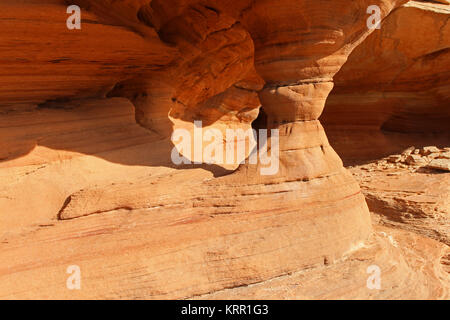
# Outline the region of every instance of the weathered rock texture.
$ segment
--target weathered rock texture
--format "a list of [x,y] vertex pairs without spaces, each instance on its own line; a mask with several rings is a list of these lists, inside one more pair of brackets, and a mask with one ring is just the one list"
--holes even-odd
[[326,127],[333,145],[339,154],[349,161],[377,159],[400,151],[410,145],[421,146],[437,144],[443,147],[448,146],[450,139],[450,6],[429,2],[410,1],[390,14],[383,22],[381,28],[370,35],[350,56],[348,62],[335,77],[335,87],[327,102],[324,114],[321,119]]
[[[354,48],[369,35],[366,10],[369,5],[378,4],[384,17],[406,0],[201,1],[189,0],[140,1],[84,0],[70,1],[83,7],[82,30],[66,30],[65,1],[4,1],[0,5],[1,49],[0,100],[0,298],[191,298],[257,283],[270,286],[270,280],[313,268],[320,289],[278,294],[274,297],[447,298],[449,280],[442,265],[448,246],[413,235],[401,236],[421,243],[410,250],[430,250],[430,260],[411,260],[405,247],[399,248],[373,231],[367,206],[359,187],[329,143],[319,119],[333,84],[333,78]],[[260,175],[261,164],[243,164],[228,172],[218,165],[175,166],[170,160],[172,130],[199,120],[222,131],[227,128],[249,128],[261,105],[266,121],[258,121],[263,128],[280,129],[280,170],[273,176]],[[365,268],[378,263],[388,273],[384,290],[375,292],[366,288]],[[77,264],[82,269],[82,289],[73,291],[66,289],[66,267]],[[327,266],[335,285],[328,287],[320,279],[321,267]],[[336,266],[346,266],[354,280],[346,281]],[[413,284],[417,291],[405,289]]]
[[365,195],[370,211],[376,214],[381,220],[376,223],[408,229],[450,245],[450,239],[450,155],[447,150],[440,150],[432,145],[421,149],[409,148],[399,155],[393,155],[373,163],[355,166],[350,169],[360,184]]

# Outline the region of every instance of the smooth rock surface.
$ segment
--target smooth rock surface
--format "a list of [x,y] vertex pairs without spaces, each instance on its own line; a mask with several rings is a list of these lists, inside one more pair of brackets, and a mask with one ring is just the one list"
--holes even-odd
[[400,152],[408,146],[413,145],[417,147],[434,145],[440,147],[447,146],[450,140],[450,5],[440,4],[435,2],[411,1],[394,11],[384,20],[379,30],[375,30],[349,57],[347,62],[334,78],[335,86],[328,99],[324,113],[321,118],[333,146],[347,164],[353,164],[363,161],[370,161]]
[[[334,85],[333,78],[354,50],[371,32],[366,25],[368,5],[379,4],[383,18],[407,1],[399,0],[204,1],[190,0],[74,0],[82,9],[82,30],[66,30],[66,2],[61,0],[8,0],[0,2],[0,64],[0,211],[0,297],[10,299],[183,299],[201,297],[220,297],[293,298],[448,298],[447,245],[406,232],[393,230],[395,242],[373,227],[362,189],[331,146],[319,119]],[[194,120],[222,132],[229,128],[248,129],[251,125],[279,130],[279,170],[273,175],[261,175],[262,162],[241,164],[242,158],[230,166],[199,164],[176,166],[171,159],[173,130],[192,127]],[[272,295],[251,288],[260,284],[288,286],[304,272],[311,273],[309,285],[286,294],[285,287]],[[366,264],[378,264],[387,272],[382,292],[366,288]],[[431,25],[443,24],[442,12],[412,8],[398,18],[399,26],[404,29],[410,15],[431,16]],[[433,85],[446,102],[446,75],[436,74],[434,65],[424,69],[424,79],[435,79]],[[67,267],[76,264],[82,272],[82,290],[67,290]],[[436,64],[445,66],[446,50],[437,53]],[[404,130],[411,122],[395,121],[391,123]],[[433,37],[430,47],[447,43]],[[357,78],[347,80],[364,88]],[[225,150],[230,141],[218,141]],[[333,285],[325,289],[327,277]],[[440,100],[433,95],[430,104]]]

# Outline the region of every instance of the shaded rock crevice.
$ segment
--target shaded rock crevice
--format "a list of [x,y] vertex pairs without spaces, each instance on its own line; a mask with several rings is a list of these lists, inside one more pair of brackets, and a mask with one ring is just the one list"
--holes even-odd
[[[2,238],[0,258],[0,297],[31,297],[46,295],[65,298],[74,293],[49,283],[65,283],[67,273],[60,267],[78,262],[83,269],[83,289],[76,298],[176,298],[212,296],[243,291],[250,296],[261,286],[287,281],[308,271],[319,286],[306,286],[309,292],[294,290],[290,297],[418,297],[446,297],[447,290],[431,271],[420,275],[410,265],[434,268],[445,252],[441,244],[398,232],[400,247],[374,232],[367,205],[358,184],[331,145],[319,118],[335,82],[334,78],[352,52],[370,33],[366,26],[367,5],[379,4],[383,17],[407,1],[386,0],[280,1],[207,1],[185,0],[149,1],[75,0],[83,9],[83,20],[99,22],[84,24],[81,33],[65,31],[64,1],[50,0],[41,3],[48,11],[48,22],[40,20],[40,8],[32,6],[24,13],[16,2],[8,0],[0,5],[0,24],[5,42],[22,39],[10,48],[15,60],[0,52],[7,63],[8,72],[0,73],[0,82],[8,84],[0,89],[0,109],[42,104],[30,113],[19,111],[0,115],[0,158],[8,158],[0,163],[0,230]],[[228,128],[246,129],[253,127],[279,131],[278,147],[268,141],[269,154],[279,149],[279,169],[271,175],[260,174],[264,164],[234,163],[233,167],[197,165],[176,166],[170,157],[173,146],[170,136],[176,128],[191,128],[195,119],[222,132]],[[387,270],[388,293],[371,293],[366,288],[366,263],[381,263]],[[415,261],[415,249],[407,245],[411,239],[431,255],[431,261]],[[14,26],[1,17],[14,17],[22,23]],[[336,267],[356,274],[350,281]],[[406,295],[405,283],[414,285],[414,294]],[[31,39],[40,39],[49,45],[44,50]],[[334,285],[330,288],[322,280],[330,276]],[[29,28],[36,21],[41,21],[39,28]],[[57,220],[51,227],[34,229],[40,225],[48,225]],[[81,101],[77,108],[63,108]]]

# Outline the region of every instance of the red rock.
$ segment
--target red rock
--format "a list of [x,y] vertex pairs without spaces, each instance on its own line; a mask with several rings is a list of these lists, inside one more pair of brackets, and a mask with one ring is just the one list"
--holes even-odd
[[436,169],[446,171],[450,171],[450,159],[434,159],[426,166],[433,169]]
[[426,164],[426,160],[422,157],[420,155],[412,154],[413,155],[409,155],[406,159],[406,163],[410,165],[421,165]]
[[[151,1],[75,0],[82,8],[82,30],[66,30],[66,1],[4,0],[0,5],[0,37],[7,50],[1,50],[0,127],[0,298],[122,299],[182,299],[222,293],[231,288],[260,284],[310,269],[319,287],[311,285],[290,294],[281,293],[275,297],[368,298],[400,297],[448,298],[448,285],[437,274],[442,273],[440,260],[447,252],[441,243],[401,233],[398,241],[374,233],[367,205],[359,186],[330,145],[319,118],[334,84],[333,79],[353,50],[369,35],[366,24],[368,5],[380,5],[383,17],[407,1],[400,0],[270,1],[234,1],[155,0]],[[257,123],[263,128],[279,130],[279,171],[273,175],[261,175],[262,163],[234,165],[231,172],[218,165],[174,165],[170,158],[173,145],[169,137],[175,129],[190,126],[195,119],[221,131],[231,128],[248,129],[262,107]],[[372,292],[367,287],[364,260],[386,265],[386,291]],[[78,265],[82,273],[82,291],[68,291],[66,285],[68,265]],[[326,288],[322,268],[327,267],[332,280],[332,288]],[[347,281],[341,270],[355,270],[355,280]],[[418,252],[411,253],[411,242],[416,240]],[[430,260],[419,259],[426,251]]]
[[424,147],[420,150],[420,154],[426,156],[432,154],[440,153],[440,149],[434,146],[426,146],[428,147]]
[[450,82],[450,26],[447,22],[450,14],[450,6],[429,2],[410,1],[390,14],[383,23],[381,29],[374,32],[349,56],[348,61],[335,76],[335,87],[331,93],[321,120],[329,134],[332,145],[344,160],[372,160],[398,153],[406,147],[414,145],[418,148],[431,145],[440,147],[447,146],[450,139],[449,127],[450,119],[450,91],[448,90]]

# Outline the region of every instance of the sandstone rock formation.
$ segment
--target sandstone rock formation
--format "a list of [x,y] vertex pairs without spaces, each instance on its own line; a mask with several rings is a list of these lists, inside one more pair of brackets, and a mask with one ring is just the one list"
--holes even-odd
[[350,55],[349,60],[335,77],[335,87],[327,102],[324,114],[321,119],[327,130],[333,146],[342,157],[349,163],[360,160],[372,160],[396,153],[411,145],[418,147],[434,144],[444,147],[448,146],[450,139],[450,24],[448,23],[450,15],[450,6],[433,2],[411,1],[391,13],[384,21],[380,29],[375,31]]
[[450,161],[447,150],[440,150],[432,145],[424,148],[418,149],[411,147],[407,149],[400,155],[393,155],[373,163],[354,166],[349,169],[357,179],[361,186],[371,212],[375,213],[375,217],[381,220],[376,223],[393,226],[416,232],[450,245],[450,205],[450,175],[448,168]]
[[[407,1],[400,0],[270,1],[159,0],[147,1],[77,0],[5,1],[0,4],[0,36],[6,49],[0,52],[0,62],[5,66],[0,74],[0,211],[0,298],[192,298],[199,297],[310,298],[448,298],[447,245],[411,233],[374,228],[360,187],[330,145],[319,119],[333,85],[333,78],[353,51],[371,32],[366,25],[368,5],[379,5],[383,18]],[[188,128],[197,120],[220,131],[230,128],[248,129],[252,124],[279,131],[279,171],[273,175],[261,175],[262,164],[236,163],[230,168],[216,164],[175,166],[170,157],[173,144],[171,133],[178,128]],[[448,77],[436,75],[434,65],[423,72],[438,84],[422,88],[436,94],[430,103],[445,102]],[[383,291],[371,291],[366,286],[366,267],[379,263],[386,276]],[[82,7],[82,30],[66,29],[66,6],[73,3]],[[272,285],[288,286],[309,269],[310,285],[288,292],[283,288],[267,296],[258,289],[274,289]],[[83,279],[81,291],[66,289],[67,266],[79,265]],[[442,38],[429,46],[445,45],[448,38],[443,27]],[[268,152],[275,152],[272,144],[268,143]],[[425,261],[421,258],[426,250],[429,255]],[[405,288],[406,282],[417,290]],[[342,272],[345,268],[352,280]]]

